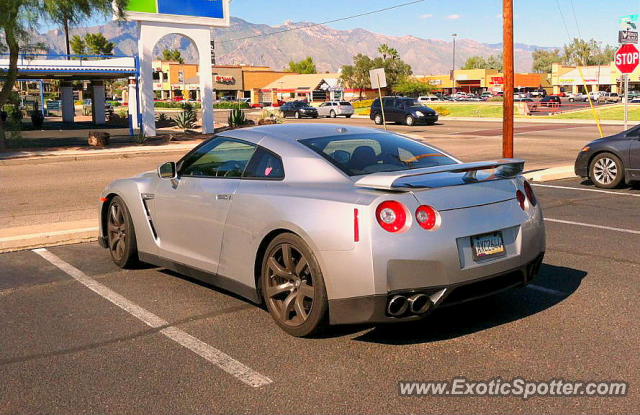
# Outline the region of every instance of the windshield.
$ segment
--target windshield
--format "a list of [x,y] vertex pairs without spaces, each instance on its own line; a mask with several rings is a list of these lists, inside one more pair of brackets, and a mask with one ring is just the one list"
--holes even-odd
[[370,134],[356,134],[306,139],[300,142],[325,158],[349,176],[354,176],[380,172],[398,171],[454,164],[455,160],[433,148],[413,140],[391,133],[374,133]]

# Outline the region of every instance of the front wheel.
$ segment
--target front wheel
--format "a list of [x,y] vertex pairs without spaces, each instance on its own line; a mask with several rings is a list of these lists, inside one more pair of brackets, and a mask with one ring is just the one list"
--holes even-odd
[[336,118],[336,116],[337,116],[335,111],[333,110],[331,110],[329,115],[331,119],[332,118]]
[[308,336],[317,332],[324,326],[327,320],[328,302],[322,273],[313,253],[300,237],[289,232],[276,237],[268,246],[263,260],[260,284],[263,297],[265,301],[269,312],[277,325],[290,335],[298,337]]
[[294,114],[294,118],[296,119],[300,119],[301,117],[299,112],[297,110]]
[[624,178],[624,167],[621,160],[613,154],[609,153],[603,153],[596,156],[590,164],[590,179],[597,187],[610,189],[618,187],[622,182]]
[[107,213],[107,234],[108,248],[113,261],[119,268],[130,268],[138,262],[137,243],[134,226],[128,209],[125,203],[119,196],[115,196],[110,202]]
[[405,120],[405,124],[408,126],[413,126],[415,124],[415,120],[413,116],[409,115],[408,115]]

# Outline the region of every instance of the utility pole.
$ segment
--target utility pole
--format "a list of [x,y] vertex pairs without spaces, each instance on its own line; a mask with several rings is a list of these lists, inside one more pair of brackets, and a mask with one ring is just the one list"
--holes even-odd
[[453,35],[452,33],[453,41],[453,60],[451,76],[452,80],[452,95],[456,93],[455,73],[456,61],[456,38],[458,34],[454,33]]
[[513,0],[503,0],[503,55],[504,77],[503,127],[503,158],[513,158],[514,152],[514,145],[513,141],[514,137],[514,43],[513,20]]

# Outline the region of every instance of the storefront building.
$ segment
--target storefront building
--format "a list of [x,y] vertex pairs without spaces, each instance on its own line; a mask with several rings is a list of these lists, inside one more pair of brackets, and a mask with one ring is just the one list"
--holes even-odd
[[[455,70],[453,74],[434,75],[426,76],[420,79],[430,84],[435,88],[434,92],[439,92],[449,94],[455,92],[453,91],[479,94],[486,91],[496,94],[504,91],[504,74],[494,69],[481,69],[461,70]],[[540,89],[551,89],[550,78],[548,74],[530,73],[516,73],[514,78],[516,91],[527,92]]]
[[[567,66],[558,64],[554,64],[552,70],[553,94],[567,93],[580,93],[600,91],[604,91],[616,93],[622,93],[622,75],[613,62],[607,65],[585,66]],[[640,90],[640,70],[637,70],[629,76],[629,90],[632,91]]]
[[323,102],[331,100],[342,100],[344,96],[344,92],[339,79],[339,74],[336,73],[330,74],[292,74],[286,75],[270,83],[260,90],[259,102],[265,104],[281,101],[287,102],[288,101],[300,100],[310,102]]

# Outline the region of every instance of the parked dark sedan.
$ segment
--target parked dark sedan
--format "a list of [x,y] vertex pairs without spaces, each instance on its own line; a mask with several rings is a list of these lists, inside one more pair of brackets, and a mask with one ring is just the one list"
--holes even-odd
[[306,117],[311,118],[318,118],[318,110],[307,103],[303,101],[295,101],[291,102],[287,102],[279,108],[282,112],[284,117],[288,117],[292,116],[295,118],[302,118]]
[[371,108],[370,117],[376,124],[381,125],[383,122],[382,107],[384,107],[384,121],[401,123],[410,126],[420,123],[431,125],[438,121],[438,113],[432,109],[419,103],[416,99],[404,97],[383,97],[382,106],[379,98],[375,100]]
[[628,184],[634,181],[640,181],[640,124],[626,131],[607,137],[595,140],[584,147],[580,152],[575,163],[575,172],[577,176],[590,179],[597,187],[606,188],[614,188],[618,186],[624,181]]

